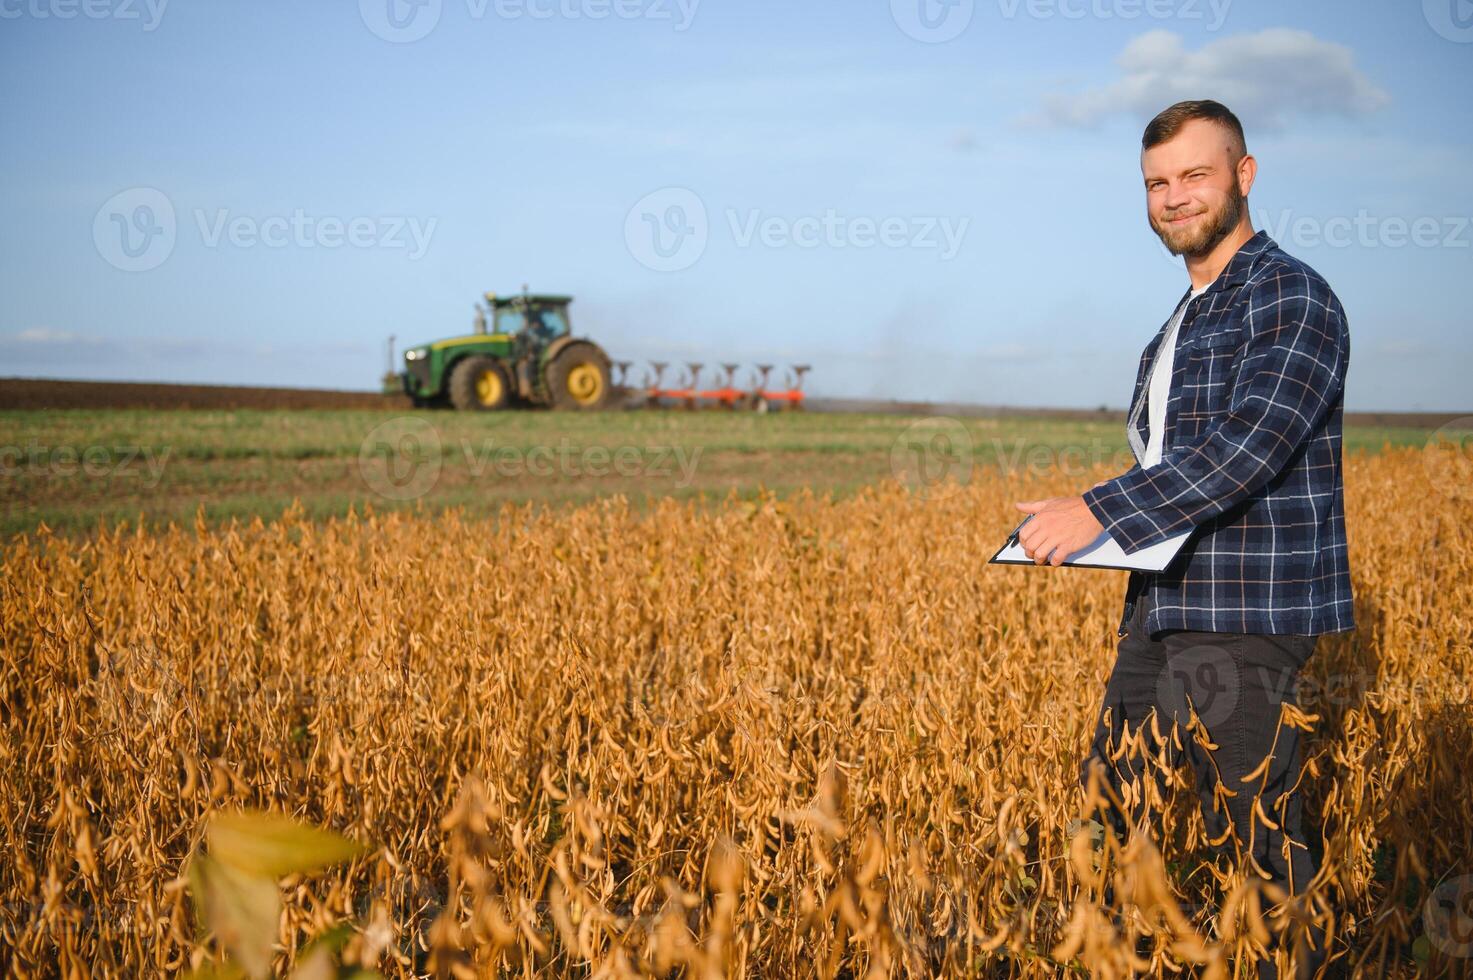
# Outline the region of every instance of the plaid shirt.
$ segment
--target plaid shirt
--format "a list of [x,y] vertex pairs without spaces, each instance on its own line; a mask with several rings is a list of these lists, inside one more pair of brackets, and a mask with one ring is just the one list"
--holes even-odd
[[1349,354],[1349,336],[1343,308],[1323,278],[1260,231],[1241,247],[1207,291],[1189,301],[1177,335],[1161,463],[1143,470],[1145,382],[1169,321],[1142,352],[1126,431],[1138,463],[1125,473],[1084,493],[1084,502],[1127,554],[1196,528],[1171,565],[1161,573],[1130,572],[1121,633],[1142,593],[1149,592],[1147,630],[1182,629],[1220,632],[1317,634],[1354,629],[1344,510],[1341,450],[1343,393]]

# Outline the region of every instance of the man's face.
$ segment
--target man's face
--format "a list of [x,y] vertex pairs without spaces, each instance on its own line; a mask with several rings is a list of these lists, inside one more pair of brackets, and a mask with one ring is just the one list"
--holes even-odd
[[1235,145],[1235,136],[1226,128],[1207,120],[1195,119],[1186,123],[1174,138],[1143,151],[1141,161],[1147,196],[1148,221],[1170,253],[1189,256],[1207,254],[1239,223],[1245,203],[1238,176],[1238,163],[1244,152]]

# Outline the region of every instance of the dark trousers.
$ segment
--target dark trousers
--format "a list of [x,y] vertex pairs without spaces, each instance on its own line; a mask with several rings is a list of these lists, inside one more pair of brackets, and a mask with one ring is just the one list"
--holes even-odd
[[[1191,764],[1205,825],[1212,839],[1244,863],[1250,859],[1291,894],[1300,894],[1316,871],[1301,828],[1300,732],[1279,720],[1281,702],[1294,702],[1298,673],[1314,651],[1317,636],[1165,630],[1148,637],[1144,624],[1150,592],[1140,594],[1107,684],[1093,742],[1080,770],[1085,786],[1092,766],[1101,764],[1108,784],[1125,799],[1125,783],[1136,784],[1125,813],[1111,806],[1104,814],[1122,842],[1129,822],[1156,822],[1140,803],[1140,788],[1151,772],[1139,754],[1128,752],[1111,762],[1124,734],[1145,727],[1145,745],[1154,757],[1160,749],[1148,718],[1154,711],[1170,765]],[[1216,749],[1204,748],[1187,728],[1194,709]],[[1255,815],[1255,803],[1277,826],[1277,830]],[[1218,800],[1218,782],[1237,795]],[[1292,843],[1289,860],[1283,856],[1285,834]],[[1270,753],[1273,757],[1265,771],[1259,768]]]

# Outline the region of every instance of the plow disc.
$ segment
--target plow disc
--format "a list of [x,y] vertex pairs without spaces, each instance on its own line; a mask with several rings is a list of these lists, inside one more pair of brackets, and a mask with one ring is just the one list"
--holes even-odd
[[626,388],[633,394],[643,395],[645,407],[723,408],[731,410],[743,409],[764,412],[779,408],[800,409],[804,400],[803,381],[811,366],[803,363],[786,368],[785,387],[773,388],[770,378],[774,364],[757,364],[752,366],[739,384],[740,364],[723,362],[711,371],[711,387],[702,387],[702,374],[707,368],[704,362],[684,362],[672,386],[665,383],[665,373],[671,366],[670,362],[650,361],[637,385],[628,376],[632,361],[615,362],[615,384]]

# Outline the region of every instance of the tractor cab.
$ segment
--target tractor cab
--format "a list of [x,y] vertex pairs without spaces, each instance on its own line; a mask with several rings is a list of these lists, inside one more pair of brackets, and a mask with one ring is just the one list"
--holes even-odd
[[[495,293],[486,293],[486,303],[491,313],[490,324],[493,333],[520,339],[526,348],[541,348],[570,333],[568,309],[572,297],[561,295],[536,295],[522,294],[500,298]],[[478,332],[484,332],[488,317],[478,309]]]

